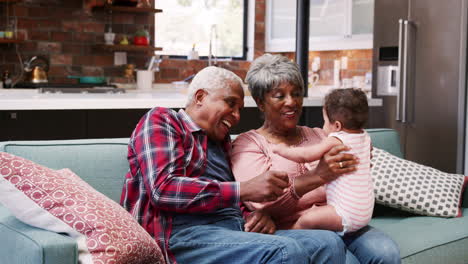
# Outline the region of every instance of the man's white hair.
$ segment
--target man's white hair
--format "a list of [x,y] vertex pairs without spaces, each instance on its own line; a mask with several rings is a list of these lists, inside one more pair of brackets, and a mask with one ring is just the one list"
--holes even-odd
[[210,66],[203,69],[197,73],[188,87],[187,98],[186,106],[188,106],[195,100],[194,96],[197,91],[203,89],[203,90],[212,91],[219,89],[226,88],[227,85],[231,86],[233,83],[242,86],[243,83],[241,78],[231,71],[221,68],[213,66]]

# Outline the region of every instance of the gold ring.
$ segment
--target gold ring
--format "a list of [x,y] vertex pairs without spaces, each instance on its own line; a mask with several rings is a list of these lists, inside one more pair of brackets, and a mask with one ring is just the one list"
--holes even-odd
[[344,163],[340,162],[339,163],[340,168],[343,168],[343,164]]

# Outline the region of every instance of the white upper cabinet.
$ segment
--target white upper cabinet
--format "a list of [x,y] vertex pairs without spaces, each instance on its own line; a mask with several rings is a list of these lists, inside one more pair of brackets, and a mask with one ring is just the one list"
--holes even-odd
[[[309,51],[328,50],[357,49],[367,49],[372,48],[373,14],[374,0],[310,0]],[[266,3],[266,52],[291,52],[295,50],[296,8],[296,0],[267,0]]]

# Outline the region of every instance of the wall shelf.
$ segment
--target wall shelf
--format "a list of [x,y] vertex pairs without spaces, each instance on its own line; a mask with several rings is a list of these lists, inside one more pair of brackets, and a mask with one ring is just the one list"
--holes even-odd
[[160,47],[155,47],[148,45],[149,46],[129,45],[120,45],[118,44],[114,45],[98,44],[97,47],[104,50],[111,51],[127,51],[146,52],[156,51],[160,51],[163,49]]
[[[0,44],[6,44],[15,43],[19,43],[23,42],[23,40],[15,39],[9,39],[4,38],[0,39]],[[1,1],[3,0],[0,0]]]
[[106,5],[105,8],[109,10],[120,12],[142,13],[161,13],[163,9],[148,8],[132,7],[124,6]]

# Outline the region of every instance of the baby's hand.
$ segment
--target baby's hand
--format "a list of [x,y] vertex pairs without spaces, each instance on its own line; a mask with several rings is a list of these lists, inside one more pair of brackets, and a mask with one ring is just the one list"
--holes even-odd
[[289,146],[283,143],[278,143],[280,144],[276,144],[272,146],[272,149],[273,153],[279,154],[283,153],[281,152],[285,150],[290,147]]

